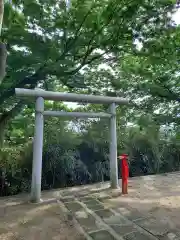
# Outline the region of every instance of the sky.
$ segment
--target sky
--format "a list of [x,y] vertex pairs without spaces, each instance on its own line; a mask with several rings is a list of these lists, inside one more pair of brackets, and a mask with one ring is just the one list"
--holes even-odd
[[[175,21],[175,23],[179,25],[180,23],[180,9],[178,9],[176,13],[174,13],[172,17],[173,21]],[[69,108],[76,109],[78,107],[77,103],[69,102],[64,102]],[[67,1],[68,3],[68,0]]]
[[178,10],[174,15],[173,13],[172,19],[177,23],[175,24],[180,24],[180,9],[178,9]]

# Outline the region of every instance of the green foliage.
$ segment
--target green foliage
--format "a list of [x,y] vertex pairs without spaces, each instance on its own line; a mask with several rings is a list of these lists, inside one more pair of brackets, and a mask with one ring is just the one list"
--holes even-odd
[[[56,118],[46,118],[45,123],[43,157],[42,180],[42,189],[46,189],[71,186],[109,180],[109,129],[108,120],[80,121],[75,120],[70,122],[69,121]],[[130,157],[130,176],[136,176],[146,174],[153,174],[163,172],[179,170],[180,164],[180,154],[178,142],[178,135],[176,128],[172,128],[167,131],[167,128],[156,124],[150,115],[139,118],[137,122],[131,126],[127,126],[130,113],[120,108],[117,112],[118,155],[126,151]],[[5,147],[1,149],[0,156],[1,168],[6,174],[6,180],[9,185],[5,191],[0,194],[15,194],[24,191],[30,191],[32,160],[32,139],[29,137],[33,135],[24,124],[25,117],[27,113],[31,113],[30,109],[26,108],[24,112],[24,119],[21,117],[15,119],[13,123],[17,130],[10,129],[13,137],[5,144],[12,148]],[[103,110],[103,106],[96,106],[92,105],[92,109],[88,106],[89,110]],[[51,108],[52,104],[47,101],[46,107]],[[69,110],[61,104],[58,108]],[[5,139],[8,139],[8,131]],[[33,124],[34,119],[31,119]],[[20,139],[23,138],[23,143]],[[83,107],[81,111],[85,110]]]
[[[134,54],[134,39],[143,39],[143,43],[148,47],[144,48],[150,52],[151,47],[147,45],[150,39],[157,40],[161,36],[166,36],[168,21],[166,13],[172,11],[173,5],[171,1],[152,1],[148,3],[141,1],[108,0],[100,1],[79,1],[77,0],[71,1],[71,5],[68,10],[63,0],[60,5],[53,1],[38,1],[30,0],[28,1],[14,1],[5,3],[5,16],[3,32],[3,38],[8,44],[9,48],[8,50],[7,75],[0,87],[0,106],[3,113],[0,120],[0,124],[11,119],[17,112],[18,105],[14,105],[14,87],[20,87],[33,88],[39,84],[44,88],[48,89],[52,84],[52,80],[58,88],[58,86],[65,86],[72,90],[76,91],[80,88],[88,88],[92,83],[92,79],[84,77],[81,70],[85,68],[91,70],[95,68],[101,63],[108,63],[114,67],[128,54]],[[5,105],[7,101],[10,108],[7,109]],[[93,84],[97,80],[93,77]]]
[[[31,178],[32,152],[32,146],[34,126],[34,104],[26,100],[20,100],[14,96],[16,87],[33,89],[39,87],[45,90],[128,97],[132,102],[129,108],[122,106],[117,109],[118,154],[125,152],[130,153],[130,163],[131,175],[150,174],[167,171],[179,170],[179,163],[180,155],[179,148],[180,130],[179,105],[180,99],[179,70],[180,50],[179,52],[180,27],[173,23],[170,16],[176,10],[174,1],[170,0],[164,1],[154,0],[150,2],[138,0],[105,0],[101,1],[79,0],[71,0],[70,5],[66,6],[65,1],[60,1],[34,0],[14,0],[5,2],[5,13],[2,32],[2,40],[7,43],[8,52],[7,67],[7,74],[0,86],[0,137],[3,144],[0,153],[0,163],[2,175],[11,185],[1,186],[1,194],[13,194],[23,191],[29,191]],[[47,118],[45,123],[42,184],[43,188],[61,187],[100,181],[109,179],[109,128],[108,121],[98,119],[85,121],[74,120],[68,123],[68,119]],[[79,111],[108,111],[108,106],[90,104],[77,107]],[[61,103],[46,101],[45,108],[49,110],[58,110],[73,111]]]

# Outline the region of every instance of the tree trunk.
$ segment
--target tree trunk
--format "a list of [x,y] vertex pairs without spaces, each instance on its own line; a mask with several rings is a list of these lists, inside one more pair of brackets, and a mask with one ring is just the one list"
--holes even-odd
[[2,146],[4,141],[4,135],[6,128],[7,125],[10,120],[15,117],[24,106],[25,103],[22,101],[18,101],[20,102],[16,104],[10,111],[3,114],[2,115],[0,118],[0,146]]
[[[5,76],[6,72],[6,65],[7,53],[6,44],[5,44],[0,41],[0,84]],[[0,35],[1,37],[2,27],[3,20],[4,10],[4,0],[0,0]]]
[[3,21],[4,9],[4,0],[0,0],[0,35],[1,37],[2,25]]

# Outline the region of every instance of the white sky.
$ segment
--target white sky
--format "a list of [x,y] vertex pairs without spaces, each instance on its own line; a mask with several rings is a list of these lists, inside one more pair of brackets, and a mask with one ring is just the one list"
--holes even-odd
[[180,9],[178,9],[176,13],[172,16],[172,19],[177,23],[175,24],[180,24]]

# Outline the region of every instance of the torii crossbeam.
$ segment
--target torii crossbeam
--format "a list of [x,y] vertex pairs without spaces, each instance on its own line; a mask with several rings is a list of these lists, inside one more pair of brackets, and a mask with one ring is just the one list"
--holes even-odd
[[[117,155],[117,145],[116,122],[116,105],[120,105],[129,104],[129,100],[124,98],[116,97],[100,96],[79,94],[69,93],[56,92],[46,91],[39,89],[32,90],[28,89],[24,89],[16,88],[15,92],[18,97],[34,98],[36,102],[35,109],[35,129],[33,145],[33,157],[32,172],[31,195],[31,202],[41,202],[41,184],[42,164],[43,136],[44,116],[68,117],[89,118],[110,118],[110,152],[109,156],[110,160],[110,177],[111,186],[114,190],[119,187],[118,180]],[[78,112],[73,112],[51,111],[44,111],[44,100],[64,101],[71,102],[91,103],[104,104],[110,104],[109,113],[96,113],[88,112],[90,113]]]

